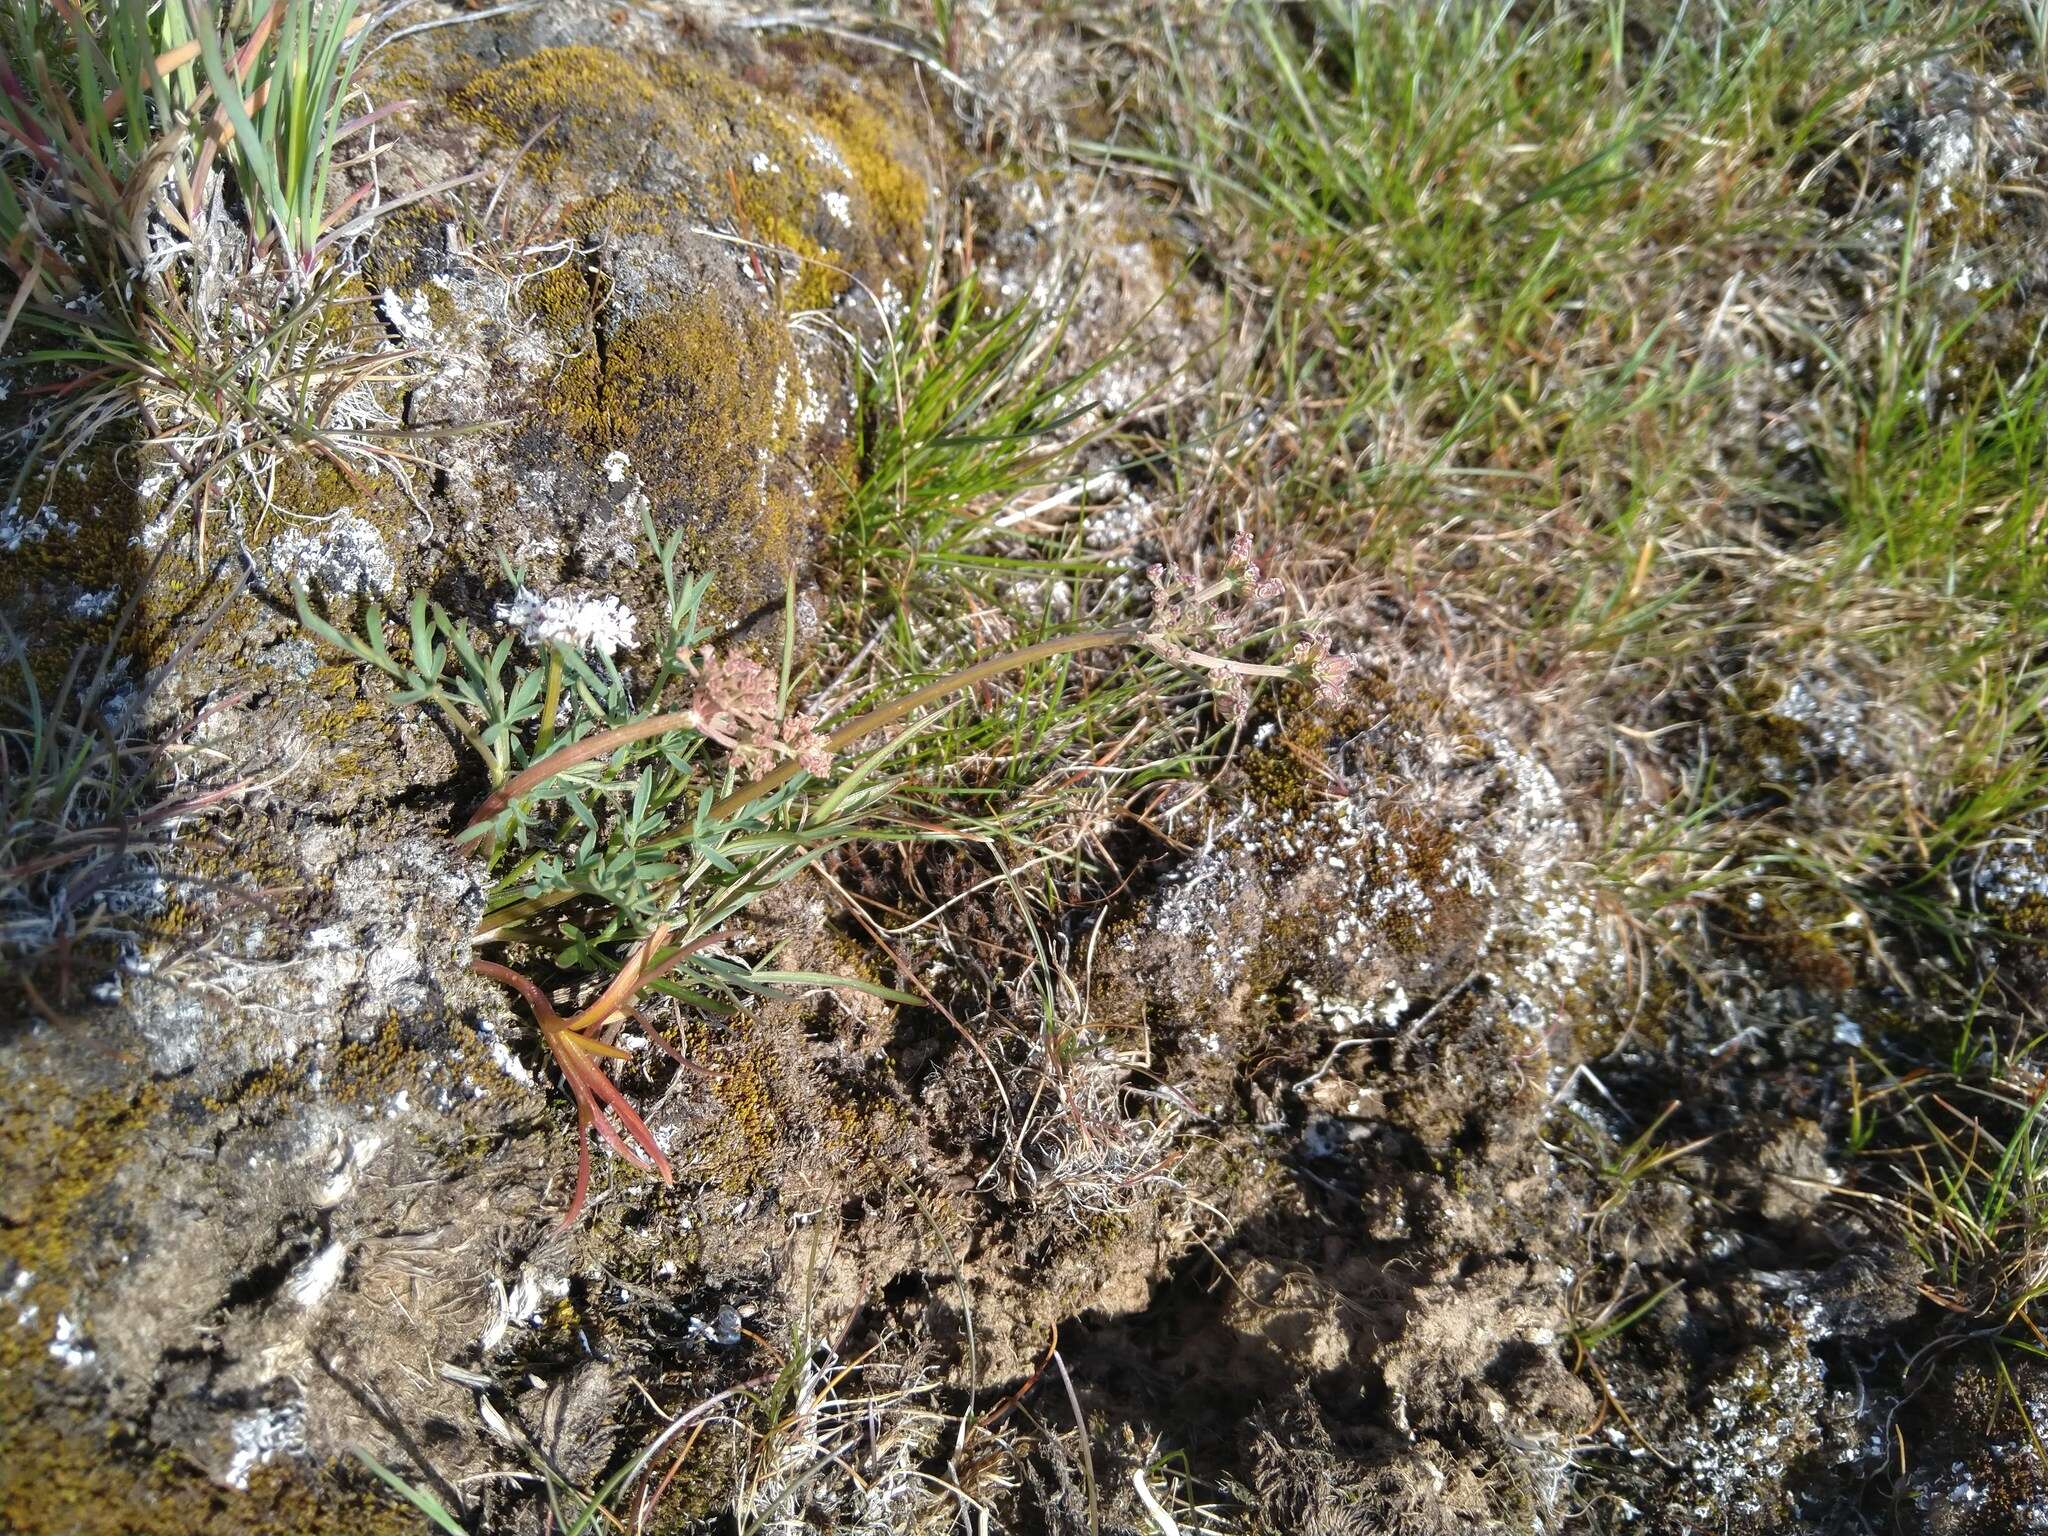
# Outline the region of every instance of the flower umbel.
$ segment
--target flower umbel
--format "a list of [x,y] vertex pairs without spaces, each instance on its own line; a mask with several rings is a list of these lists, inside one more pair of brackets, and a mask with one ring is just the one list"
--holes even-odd
[[573,651],[590,651],[608,657],[634,646],[637,619],[618,597],[584,598],[569,596],[544,597],[521,585],[510,602],[497,604],[496,614],[500,621],[520,631],[526,640],[539,648],[555,644]]
[[678,658],[696,675],[697,687],[688,707],[699,733],[735,752],[749,749],[761,736],[772,734],[778,713],[776,679],[766,668],[742,654],[724,658],[713,648],[705,647],[699,663],[693,667],[687,655]]
[[697,688],[686,711],[698,732],[728,749],[742,773],[756,776],[782,761],[793,760],[812,776],[825,777],[832,771],[833,750],[810,716],[796,715],[782,719],[777,679],[769,669],[743,655],[722,656],[707,646],[694,667],[687,656],[679,658],[697,677]]
[[1255,663],[1226,654],[1247,640],[1260,607],[1282,596],[1284,583],[1262,574],[1248,533],[1240,532],[1233,539],[1222,575],[1206,583],[1157,563],[1147,571],[1154,595],[1154,609],[1143,639],[1148,648],[1171,662],[1206,672],[1226,719],[1243,720],[1251,702],[1250,678],[1297,678],[1314,686],[1318,699],[1331,705],[1340,701],[1353,663],[1331,652],[1327,639],[1319,634],[1295,647],[1288,665]]
[[1355,664],[1350,658],[1333,654],[1326,635],[1316,634],[1296,647],[1291,657],[1294,666],[1300,669],[1304,679],[1314,687],[1317,700],[1331,706],[1342,703],[1346,686]]
[[793,715],[782,726],[782,745],[804,771],[815,777],[826,777],[832,772],[834,754],[828,738],[817,731],[815,718],[807,715]]
[[1277,579],[1264,578],[1254,558],[1249,534],[1240,532],[1233,540],[1223,574],[1206,583],[1158,563],[1148,569],[1155,606],[1144,639],[1149,648],[1171,662],[1201,670],[1209,676],[1226,718],[1241,720],[1251,705],[1248,678],[1291,676],[1289,669],[1240,660],[1223,654],[1246,640],[1260,607],[1278,597],[1284,588]]

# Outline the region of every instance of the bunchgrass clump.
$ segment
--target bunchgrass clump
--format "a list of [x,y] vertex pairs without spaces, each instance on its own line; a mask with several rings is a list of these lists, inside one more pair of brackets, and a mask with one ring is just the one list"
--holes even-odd
[[378,394],[405,371],[377,325],[336,299],[347,275],[334,258],[377,214],[368,186],[341,193],[345,148],[393,110],[366,106],[352,82],[366,22],[354,0],[79,0],[8,0],[0,12],[0,250],[17,286],[0,322],[0,362],[27,382],[13,497],[114,425],[134,422],[175,507],[195,499],[200,509],[235,488],[263,501],[269,471],[281,457],[302,451],[373,467],[395,462],[390,441],[397,424]]
[[[958,1424],[926,1370],[891,1357],[892,1338],[851,1354],[844,1343],[799,1334],[782,1343],[751,1335],[749,1342],[775,1357],[772,1366],[673,1414],[599,1487],[587,1492],[568,1483],[538,1444],[524,1444],[558,1530],[569,1536],[600,1530],[659,1529],[679,1481],[697,1489],[720,1485],[726,1521],[743,1536],[791,1536],[822,1527],[910,1533],[951,1529],[962,1519],[986,1521],[989,1513],[951,1470],[933,1471],[930,1465]],[[441,1531],[461,1536],[465,1528],[440,1498],[358,1451],[368,1469]],[[506,1435],[525,1435],[507,1423]]]
[[178,827],[243,794],[249,784],[207,772],[203,754],[182,736],[161,734],[149,724],[149,679],[133,676],[119,645],[121,626],[102,647],[77,652],[59,683],[47,694],[38,682],[27,641],[0,618],[0,666],[15,674],[12,686],[0,687],[0,974],[15,982],[34,1012],[51,1022],[86,1004],[120,963],[132,959],[170,903],[161,857]]
[[1151,1064],[1141,1052],[1104,1039],[1094,1030],[1062,1028],[1050,1018],[1036,1039],[1025,1037],[1008,1047],[1017,1057],[1005,1098],[1013,1124],[995,1129],[1005,1154],[993,1162],[982,1183],[1016,1204],[1075,1226],[1135,1209],[1180,1193],[1176,1172],[1195,1113],[1185,1097],[1168,1085],[1147,1080]]
[[764,1389],[748,1394],[747,1407],[728,1418],[734,1469],[731,1516],[739,1536],[799,1536],[822,1525],[910,1532],[946,1528],[948,1513],[986,1518],[986,1512],[925,1467],[954,1423],[921,1372],[871,1349],[847,1356],[828,1339],[791,1338],[782,1367]]
[[1848,1143],[1862,1157],[1864,1175],[1851,1193],[1898,1233],[1923,1273],[1921,1292],[1943,1315],[1947,1325],[1930,1330],[1905,1366],[1908,1388],[1919,1390],[1967,1354],[1985,1361],[2010,1398],[2016,1418],[2040,1455],[2043,1429],[2014,1378],[2015,1364],[2048,1361],[2048,1125],[2044,1125],[2039,1036],[2003,1044],[1975,1011],[1962,1021],[1952,1048],[1938,1066],[1900,1070],[1900,1064],[1867,1049],[1849,1075]]
[[[1135,545],[1090,542],[1089,488],[1096,459],[1118,462],[1123,422],[1103,416],[1090,401],[1089,382],[1110,357],[1077,374],[1060,370],[1061,317],[1022,304],[1000,305],[972,278],[948,289],[933,272],[870,369],[863,392],[861,473],[822,562],[836,635],[844,636],[826,693],[854,704],[884,699],[908,680],[940,675],[974,656],[1079,629],[1143,625],[1150,611]],[[920,791],[931,813],[977,832],[1023,837],[1057,823],[1088,838],[1136,804],[1199,777],[1220,743],[1201,692],[1178,683],[1172,664],[1142,657],[1138,666],[1087,673],[1063,658],[1019,674],[1000,705],[960,714],[907,749],[906,766],[934,770]]]

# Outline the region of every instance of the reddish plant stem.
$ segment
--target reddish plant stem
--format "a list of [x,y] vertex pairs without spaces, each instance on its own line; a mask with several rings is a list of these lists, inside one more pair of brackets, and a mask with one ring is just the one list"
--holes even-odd
[[[1142,638],[1142,632],[1131,627],[1058,637],[989,659],[925,685],[838,728],[827,737],[828,748],[835,754],[926,705],[1006,672],[1058,656],[1093,649],[1130,644]],[[490,841],[488,824],[515,799],[570,768],[605,755],[622,746],[678,729],[693,728],[694,713],[687,710],[667,712],[597,733],[557,750],[509,779],[481,803],[458,837],[465,840],[483,834],[478,845],[487,853]],[[801,770],[793,758],[731,792],[713,805],[710,816],[717,820],[784,785]]]
[[551,1001],[543,991],[528,978],[497,962],[477,959],[472,961],[471,968],[474,973],[507,986],[518,992],[534,1010],[537,1019],[544,1024],[560,1022]]

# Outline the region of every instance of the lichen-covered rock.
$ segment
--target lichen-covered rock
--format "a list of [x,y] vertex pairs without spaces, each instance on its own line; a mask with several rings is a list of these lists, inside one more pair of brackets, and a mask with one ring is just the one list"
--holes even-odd
[[1163,880],[1144,923],[1121,941],[1137,967],[1193,1021],[1211,1010],[1242,1012],[1254,996],[1283,987],[1334,1030],[1398,1026],[1453,990],[1482,980],[1509,989],[1513,1007],[1535,1026],[1568,1025],[1561,1014],[1594,955],[1593,912],[1561,867],[1578,837],[1551,773],[1498,730],[1441,694],[1417,696],[1385,674],[1367,681],[1373,699],[1332,717],[1298,698],[1256,739],[1246,766],[1246,791],[1225,810],[1210,810],[1197,852]]
[[[521,1261],[579,1273],[547,1231],[560,1202],[544,1187],[558,1112],[511,1008],[467,971],[485,895],[475,863],[448,836],[482,789],[459,743],[305,634],[291,615],[295,583],[348,626],[365,600],[401,610],[419,592],[487,625],[517,576],[538,593],[605,596],[644,620],[659,586],[645,532],[681,537],[681,564],[713,576],[712,617],[734,622],[782,596],[850,482],[854,346],[890,326],[917,282],[940,151],[905,74],[731,32],[566,2],[416,31],[374,54],[360,78],[377,98],[411,97],[405,132],[379,148],[385,198],[469,177],[392,215],[344,257],[319,334],[359,381],[328,403],[340,450],[234,470],[175,512],[176,477],[114,440],[92,446],[0,514],[0,598],[47,690],[75,656],[111,639],[108,716],[192,803],[114,872],[32,893],[49,909],[8,914],[9,964],[68,922],[94,939],[23,959],[36,990],[3,1044],[5,1209],[0,1525],[45,1533],[157,1529],[126,1502],[161,1503],[168,1529],[260,1528],[235,1490],[259,1491],[300,1529],[382,1529],[345,1497],[292,1501],[278,1486],[356,1445],[390,1447],[425,1423],[455,1423],[437,1465],[484,1466],[487,1437],[454,1361],[488,1364],[509,1335],[526,1355],[563,1337],[553,1298],[510,1319]],[[766,1057],[733,1043],[713,1074],[730,1120],[683,1103],[654,1116],[688,1173],[747,1194],[796,1156],[795,1110],[853,1154],[875,1150]],[[588,1435],[621,1388],[585,1373],[532,1411],[566,1467],[595,1470],[608,1442]],[[88,1517],[67,1468],[91,1468],[109,1508]],[[699,1139],[691,1115],[734,1131],[732,1146]]]
[[1026,176],[1002,182],[986,195],[993,234],[988,241],[983,282],[1001,306],[1028,305],[1056,319],[1060,327],[1054,365],[1062,374],[1087,375],[1087,396],[1111,419],[1160,412],[1193,396],[1203,409],[1249,357],[1244,338],[1232,334],[1222,295],[1190,270],[1170,216],[1124,189],[1094,181],[1079,189],[1067,178]]
[[[376,238],[368,265],[431,370],[414,392],[410,423],[439,439],[442,562],[488,583],[507,560],[545,589],[566,581],[618,593],[636,607],[651,596],[643,522],[685,534],[684,563],[715,574],[714,604],[735,617],[777,597],[847,484],[852,360],[842,338],[886,329],[916,283],[937,158],[917,109],[881,77],[850,73],[816,51],[768,52],[747,33],[701,33],[637,24],[620,29],[604,7],[570,5],[407,40],[383,64],[394,88],[432,82],[394,176],[426,182],[465,170],[493,184],[497,231],[402,217]],[[504,249],[505,228],[535,232],[515,256]]]
[[1930,1381],[1926,1394],[1904,1408],[1908,1425],[1924,1439],[1923,1452],[1905,1492],[1905,1499],[1930,1536],[1991,1536],[1995,1533],[2029,1533],[2048,1529],[2048,1483],[2027,1424],[2041,1422],[2048,1405],[2048,1388],[2035,1361],[2017,1353],[2003,1363],[2011,1378],[2004,1381],[1986,1360],[1968,1361]]
[[2000,984],[2015,990],[2023,999],[2048,1000],[2048,830],[2030,829],[1971,854],[1960,874],[1968,903],[1989,930],[1983,952]]

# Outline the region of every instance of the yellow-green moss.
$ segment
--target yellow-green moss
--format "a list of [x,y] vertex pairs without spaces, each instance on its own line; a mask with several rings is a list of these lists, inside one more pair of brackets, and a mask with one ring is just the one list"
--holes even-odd
[[707,294],[682,307],[629,320],[607,334],[601,358],[595,348],[563,366],[547,405],[572,432],[596,449],[633,448],[659,433],[664,441],[673,439],[684,462],[718,473],[729,446],[768,446],[748,391],[749,325],[728,313],[716,298]]
[[[763,90],[691,60],[667,59],[658,66],[663,85],[697,106],[711,154],[702,166],[713,210],[744,226],[740,233],[792,250],[799,259],[799,271],[783,295],[785,309],[821,308],[846,290],[844,243],[866,229],[865,245],[905,254],[923,229],[927,198],[924,182],[904,160],[906,139],[875,108],[838,85],[825,88],[814,109],[805,107],[800,83],[794,76],[778,83],[779,100],[771,104]],[[825,210],[826,195],[835,192],[847,196],[849,220],[843,227]],[[755,170],[756,156],[765,157],[771,169]]]
[[1997,921],[2004,931],[2018,937],[2033,939],[2048,938],[2048,896],[2033,894],[2003,906],[1996,913]]
[[[20,516],[31,519],[48,506],[56,526],[25,538],[0,561],[0,606],[17,632],[30,638],[29,659],[46,701],[76,656],[96,651],[112,639],[121,612],[133,595],[146,555],[135,543],[140,521],[136,499],[123,474],[123,444],[109,438],[78,454],[52,473],[31,477],[20,498]],[[133,624],[121,638],[121,650],[143,666],[154,660],[147,621]],[[112,592],[111,605],[103,613],[75,609],[78,598]],[[0,689],[14,689],[18,681],[8,676]]]
[[563,342],[573,341],[593,326],[596,318],[593,297],[588,279],[575,263],[565,262],[536,275],[518,289],[518,303],[524,314],[544,329],[552,339]]
[[9,1217],[3,1253],[16,1269],[33,1272],[34,1282],[15,1302],[17,1310],[40,1305],[44,1329],[0,1328],[0,1374],[13,1383],[24,1364],[17,1356],[26,1347],[31,1358],[39,1356],[58,1309],[66,1303],[77,1241],[95,1219],[103,1196],[138,1148],[140,1130],[162,1108],[162,1093],[146,1081],[132,1091],[103,1090],[73,1102],[62,1085],[10,1082],[7,1107],[0,1111],[0,1170],[4,1170]]
[[270,818],[258,815],[236,821],[231,836],[206,824],[187,829],[164,858],[163,869],[169,888],[163,911],[146,924],[146,933],[163,938],[192,935],[219,924],[225,904],[212,893],[223,890],[262,893],[274,922],[288,922],[311,895],[303,891],[298,850],[290,834]]
[[906,1121],[902,1109],[895,1101],[877,1092],[833,1098],[825,1108],[825,1126],[829,1149],[839,1163],[852,1166],[866,1166],[906,1128]]
[[[789,310],[825,307],[843,295],[851,273],[903,269],[924,229],[926,159],[903,107],[838,86],[831,66],[784,55],[727,66],[713,44],[692,51],[631,53],[581,45],[552,48],[467,76],[447,96],[456,115],[483,128],[487,143],[522,153],[515,184],[559,211],[561,227],[583,244],[610,248],[621,236],[676,243],[689,225],[731,230],[738,238],[728,253],[739,276],[751,267]],[[785,319],[732,281],[614,293],[600,267],[574,261],[525,283],[519,301],[564,359],[538,396],[563,433],[587,445],[593,466],[615,451],[625,452],[663,527],[681,531],[683,564],[722,574],[713,596],[715,622],[772,599],[820,517],[819,492],[836,501],[842,488],[803,475],[789,453],[803,435],[805,376]],[[793,254],[793,262],[747,247],[750,240]]]
[[373,227],[366,261],[378,289],[388,288],[401,293],[426,286],[432,294],[443,291],[429,286],[426,281],[439,267],[428,255],[443,249],[445,213],[428,203],[420,201],[382,216]]
[[[593,1178],[607,1177],[631,1186],[632,1199],[597,1201],[588,1212],[592,1250],[606,1253],[610,1271],[630,1283],[653,1288],[663,1275],[698,1264],[703,1254],[703,1236],[696,1224],[702,1188],[694,1173],[696,1161],[678,1159],[678,1180],[673,1185],[663,1185],[613,1158],[593,1169]],[[745,1182],[729,1182],[724,1187],[737,1191]],[[560,1147],[554,1156],[566,1162]]]
[[907,165],[902,151],[909,132],[900,121],[892,121],[869,99],[838,86],[826,91],[818,106],[872,213],[890,239],[903,249],[910,249],[924,227],[929,201],[928,185]]
[[[332,1103],[380,1103],[419,1082],[420,1053],[406,1040],[402,1020],[389,1014],[375,1035],[362,1041],[345,1041],[322,1059],[322,1097]],[[297,1103],[304,1091],[308,1063],[297,1059],[278,1063],[249,1076],[231,1090],[206,1102],[209,1111],[239,1110],[260,1115],[272,1108]]]
[[2042,889],[2048,886],[2048,847],[2031,844],[2018,844],[1998,854],[2003,889],[1984,890],[1981,897],[1984,913],[2004,935],[2029,940],[2048,938],[2048,896]]
[[548,144],[537,144],[529,152],[528,170],[548,175],[564,163],[565,145],[579,141],[579,134],[612,129],[636,110],[652,110],[659,96],[654,82],[625,54],[590,46],[552,47],[484,72],[455,93],[453,104],[458,111],[512,144],[527,142],[544,124],[554,124]]
[[[575,232],[658,233],[692,219],[729,224],[738,235],[791,253],[795,269],[779,289],[784,310],[825,308],[849,288],[845,267],[911,260],[928,214],[929,191],[918,163],[922,153],[900,113],[836,84],[814,87],[789,67],[766,90],[698,57],[638,56],[585,45],[548,48],[473,77],[454,93],[453,108],[502,144],[523,147],[523,171],[568,198],[566,222]],[[651,143],[673,158],[690,183],[687,193],[661,196],[596,185],[585,168],[638,163]],[[844,224],[827,209],[829,195],[847,199]]]
[[1295,681],[1282,685],[1273,703],[1278,728],[1266,742],[1247,756],[1243,769],[1252,801],[1267,813],[1303,813],[1343,792],[1329,772],[1332,748],[1383,721],[1396,696],[1390,683],[1374,671],[1359,673],[1346,703],[1334,709],[1317,701],[1311,689]]
[[1750,676],[1745,679],[1724,716],[1722,728],[1726,745],[1720,756],[1728,771],[1747,787],[1778,786],[1794,779],[1809,762],[1805,730],[1799,721],[1779,711],[1787,690],[1781,678]]
[[[547,398],[547,409],[598,458],[615,449],[628,453],[655,503],[669,514],[697,514],[682,552],[685,564],[697,570],[780,568],[795,558],[794,540],[807,522],[790,486],[771,473],[772,462],[798,431],[800,377],[789,335],[774,318],[752,311],[735,312],[708,292],[671,309],[628,319],[607,332],[603,347],[585,346],[563,365]],[[573,311],[571,296],[558,283],[533,298],[559,320]]]
[[764,1169],[789,1128],[784,1110],[759,1057],[743,1052],[728,1059],[718,1071],[713,1091],[725,1111],[722,1139],[728,1144],[721,1148],[710,1174],[722,1187],[735,1191],[745,1190]]
[[1409,880],[1427,896],[1429,916],[1426,923],[1398,906],[1382,920],[1382,927],[1396,953],[1417,957],[1452,942],[1457,928],[1475,929],[1484,923],[1485,902],[1455,882],[1451,864],[1461,845],[1462,829],[1430,816],[1392,806],[1385,814],[1388,836],[1385,846],[1373,842],[1355,853],[1365,860],[1376,885],[1391,886]]
[[[344,509],[368,524],[389,543],[405,534],[411,514],[410,504],[388,475],[373,478],[346,467],[324,453],[287,453],[280,458],[269,484],[269,505],[247,504],[244,537],[252,547],[262,547],[285,533],[323,523]],[[368,338],[355,337],[355,345],[367,344]]]
[[789,213],[781,210],[765,189],[770,185],[768,177],[752,176],[738,181],[735,207],[742,234],[795,253],[799,263],[796,274],[781,289],[782,307],[789,312],[828,307],[848,286],[847,279],[839,269],[835,253],[811,238]]
[[362,747],[373,736],[381,746],[390,730],[393,716],[388,698],[366,687],[353,663],[331,663],[316,668],[307,680],[308,697],[300,707],[296,720],[308,738],[321,747],[321,776],[331,783],[351,781],[377,771],[379,764],[367,760]]
[[385,1495],[346,1489],[298,1470],[279,1466],[256,1470],[245,1493],[221,1488],[200,1470],[164,1456],[144,1461],[127,1454],[115,1435],[53,1420],[21,1426],[8,1435],[0,1464],[0,1530],[45,1536],[416,1536],[421,1527],[417,1515]]
[[656,197],[631,188],[613,188],[573,202],[563,212],[563,222],[568,231],[581,240],[603,244],[623,235],[656,235],[691,217],[687,199]]
[[1855,954],[1844,949],[1842,934],[1863,934],[1862,928],[1845,929],[1840,925],[1846,909],[1840,899],[1821,887],[1783,882],[1752,888],[1749,896],[1722,907],[1734,936],[1753,946],[1788,980],[1815,991],[1842,992],[1854,986],[1859,976]]

